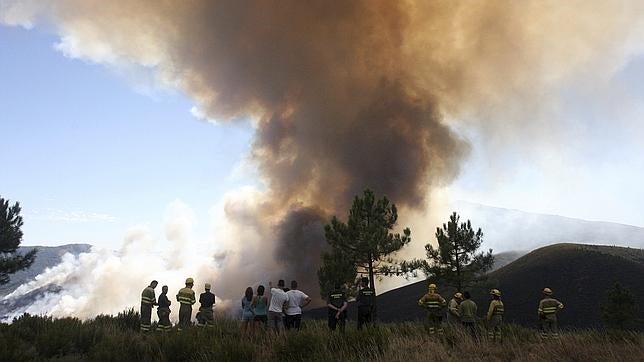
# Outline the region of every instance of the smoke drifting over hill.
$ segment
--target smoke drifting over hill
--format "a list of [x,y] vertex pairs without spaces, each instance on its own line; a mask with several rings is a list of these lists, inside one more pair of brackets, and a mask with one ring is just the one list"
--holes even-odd
[[[525,109],[538,110],[544,94],[575,73],[615,67],[629,51],[620,45],[631,38],[637,25],[635,3],[589,2],[497,1],[306,1],[66,1],[4,2],[0,22],[29,26],[49,22],[62,37],[56,48],[68,55],[116,67],[135,65],[155,69],[162,85],[178,88],[194,99],[197,115],[223,122],[251,116],[257,128],[252,155],[268,189],[245,201],[233,200],[225,207],[227,220],[250,227],[248,238],[231,245],[237,256],[255,257],[244,276],[246,283],[258,282],[264,268],[276,267],[295,279],[314,276],[316,255],[323,244],[321,227],[331,214],[344,213],[353,196],[368,187],[408,210],[423,210],[431,189],[453,182],[469,150],[468,142],[449,125],[455,119],[501,138],[505,136],[535,142],[556,127],[555,121],[544,121],[533,113],[521,122],[504,123],[508,116],[495,118],[500,107],[523,117]],[[275,257],[268,260],[247,249],[259,235]],[[230,299],[242,290],[238,285],[224,292]],[[239,263],[224,260],[223,267],[238,271]],[[526,130],[538,131],[524,137]]]

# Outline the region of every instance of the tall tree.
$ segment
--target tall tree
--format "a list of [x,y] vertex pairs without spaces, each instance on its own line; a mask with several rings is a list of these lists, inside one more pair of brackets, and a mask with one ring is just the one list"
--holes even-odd
[[607,327],[614,328],[624,329],[626,323],[635,319],[637,303],[633,294],[630,290],[624,287],[619,283],[615,283],[613,287],[607,291],[607,297],[605,302],[601,306],[601,316],[604,323]]
[[[361,197],[356,196],[350,209],[347,222],[342,222],[334,216],[329,224],[325,226],[325,236],[330,248],[328,252],[323,254],[322,266],[318,274],[320,281],[321,289],[324,290],[334,283],[341,282],[350,286],[355,285],[357,273],[368,274],[371,286],[374,287],[375,275],[392,275],[397,269],[396,264],[391,255],[402,248],[411,241],[410,228],[405,228],[401,234],[391,232],[396,225],[398,216],[396,206],[385,197],[377,200],[374,193],[370,190],[365,190]],[[328,278],[343,278],[340,280],[332,280]]]
[[404,270],[422,269],[429,278],[434,278],[460,291],[466,286],[477,280],[493,266],[494,260],[491,248],[486,252],[477,252],[483,240],[483,233],[480,228],[475,231],[472,227],[470,220],[460,223],[460,216],[454,211],[447,223],[442,224],[442,228],[437,228],[435,235],[439,246],[435,248],[430,244],[425,245],[427,260],[416,260],[402,264]]
[[318,272],[318,278],[320,285],[320,292],[322,297],[326,298],[330,292],[334,290],[336,284],[344,284],[347,288],[346,292],[350,295],[355,295],[356,287],[353,283],[357,277],[357,270],[354,264],[345,259],[342,254],[341,256],[338,250],[331,250],[331,251],[323,253],[321,266]]
[[23,224],[23,220],[20,214],[21,209],[19,203],[15,203],[11,206],[8,200],[0,197],[0,285],[8,283],[10,279],[10,275],[18,271],[30,267],[34,260],[36,255],[35,249],[23,255],[16,251],[22,240],[23,235],[21,228]]

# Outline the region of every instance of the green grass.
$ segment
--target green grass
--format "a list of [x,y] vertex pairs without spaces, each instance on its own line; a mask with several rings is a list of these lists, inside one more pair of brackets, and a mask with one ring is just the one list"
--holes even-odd
[[411,322],[384,324],[358,332],[352,323],[345,333],[330,333],[323,321],[306,321],[302,330],[278,336],[271,333],[242,334],[238,321],[218,319],[214,328],[206,329],[194,327],[190,330],[143,334],[138,332],[138,314],[132,311],[113,316],[102,316],[86,321],[70,318],[55,319],[37,316],[22,316],[10,324],[0,324],[0,360],[20,361],[31,360],[47,360],[70,361],[80,360],[119,361],[135,360],[144,361],[273,361],[360,361],[369,360],[384,361],[449,360],[540,361],[642,360],[644,356],[644,334],[632,332],[603,332],[588,330],[563,333],[560,341],[542,341],[536,330],[515,326],[505,326],[503,343],[497,344],[484,338],[475,341],[458,328],[446,328],[444,338],[428,336],[426,325]]

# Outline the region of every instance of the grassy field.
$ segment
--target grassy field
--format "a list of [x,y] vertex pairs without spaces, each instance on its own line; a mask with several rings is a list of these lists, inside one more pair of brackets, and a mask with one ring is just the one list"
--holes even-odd
[[115,316],[100,316],[87,322],[72,318],[53,319],[46,317],[23,316],[12,323],[0,325],[0,360],[7,361],[42,360],[72,361],[79,360],[122,361],[134,360],[147,361],[199,361],[203,360],[230,361],[270,361],[274,360],[295,361],[353,361],[376,360],[380,361],[463,360],[509,361],[513,360],[532,361],[604,361],[609,360],[644,361],[644,334],[632,332],[601,332],[589,330],[562,333],[561,341],[541,341],[536,330],[514,326],[506,326],[504,343],[496,344],[483,338],[477,342],[458,329],[447,329],[444,338],[430,337],[422,323],[384,323],[360,332],[350,325],[345,334],[330,333],[322,321],[307,321],[301,331],[279,336],[269,333],[258,333],[253,336],[242,335],[237,321],[224,319],[218,320],[215,327],[207,329],[194,327],[190,330],[143,334],[138,332],[138,314],[132,311]]

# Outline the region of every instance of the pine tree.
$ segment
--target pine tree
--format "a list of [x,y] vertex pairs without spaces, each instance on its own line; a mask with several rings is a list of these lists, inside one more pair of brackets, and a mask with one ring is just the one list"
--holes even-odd
[[318,273],[321,288],[324,292],[335,283],[342,283],[355,288],[357,273],[368,275],[371,286],[375,290],[374,286],[375,276],[380,275],[388,276],[394,274],[396,269],[396,262],[389,256],[394,252],[398,251],[411,241],[409,228],[405,228],[401,234],[391,232],[397,223],[397,207],[385,197],[377,201],[374,192],[365,189],[361,198],[357,196],[354,200],[346,223],[340,221],[334,216],[329,224],[325,226],[325,236],[329,245],[329,251],[323,254],[322,265]]
[[607,291],[607,297],[605,302],[601,306],[601,316],[604,323],[607,327],[624,329],[626,323],[635,319],[636,313],[636,302],[635,297],[631,291],[617,282],[612,288]]
[[427,260],[416,260],[402,264],[404,270],[422,269],[427,276],[455,288],[459,291],[482,277],[486,271],[492,268],[494,261],[491,248],[488,252],[477,252],[483,240],[483,233],[480,228],[476,231],[472,228],[470,220],[459,224],[460,216],[454,211],[447,224],[443,224],[441,228],[437,228],[435,235],[439,246],[435,248],[430,244],[425,245]]
[[21,209],[19,203],[15,203],[11,206],[8,200],[0,197],[0,285],[8,283],[10,279],[10,275],[18,271],[28,268],[32,264],[35,259],[36,253],[35,249],[23,255],[16,251],[22,240],[22,233],[21,228],[23,224],[23,220],[20,214]]

